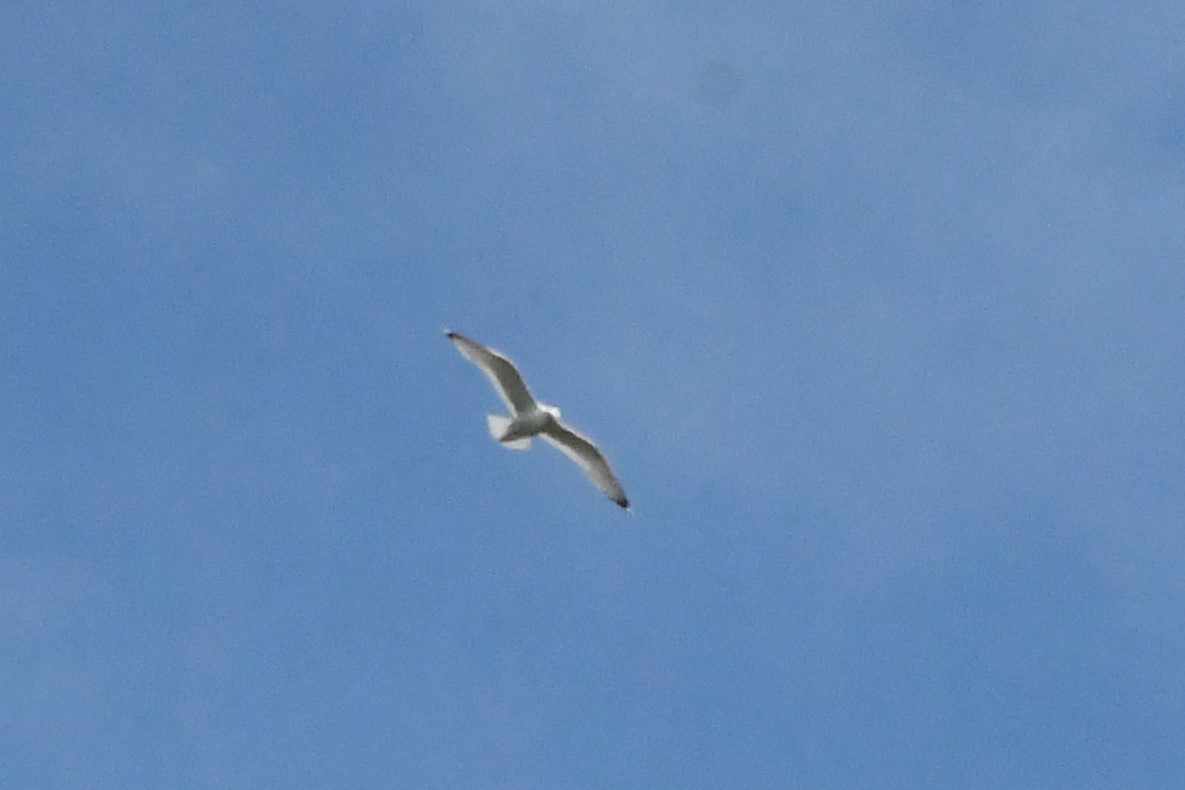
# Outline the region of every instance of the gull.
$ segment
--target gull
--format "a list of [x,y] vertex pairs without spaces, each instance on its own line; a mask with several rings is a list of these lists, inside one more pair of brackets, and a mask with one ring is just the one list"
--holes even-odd
[[503,355],[458,333],[446,330],[446,335],[462,355],[485,373],[511,413],[510,417],[492,414],[486,416],[490,434],[505,447],[518,450],[528,450],[533,436],[539,436],[562,452],[583,469],[591,481],[619,506],[628,511],[630,506],[624,490],[602,453],[592,441],[561,422],[559,408],[535,401],[513,362]]

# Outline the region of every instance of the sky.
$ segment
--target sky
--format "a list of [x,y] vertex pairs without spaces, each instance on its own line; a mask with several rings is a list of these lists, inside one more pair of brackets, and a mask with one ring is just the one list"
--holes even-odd
[[[61,788],[695,788],[1180,788],[1185,771],[1185,11],[1180,2],[618,2],[9,2],[0,7],[0,618],[0,786]],[[509,453],[489,439],[484,416],[501,408],[486,380],[442,336],[451,327],[514,357],[535,393],[606,450],[634,505],[623,514],[551,447]]]

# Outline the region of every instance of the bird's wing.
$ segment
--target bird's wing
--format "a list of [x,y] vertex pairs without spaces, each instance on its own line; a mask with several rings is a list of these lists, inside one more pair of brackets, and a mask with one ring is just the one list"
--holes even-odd
[[446,335],[453,343],[461,354],[477,366],[486,374],[505,403],[515,413],[529,411],[535,407],[535,401],[518,370],[508,358],[490,349],[455,332],[447,331]]
[[541,436],[583,468],[591,481],[595,484],[619,506],[628,510],[629,502],[624,490],[603,455],[592,441],[556,420]]

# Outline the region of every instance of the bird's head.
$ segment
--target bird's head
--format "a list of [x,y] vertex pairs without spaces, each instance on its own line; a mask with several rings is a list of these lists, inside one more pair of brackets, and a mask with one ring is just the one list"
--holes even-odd
[[550,405],[543,405],[542,410],[551,415],[552,418],[557,421],[561,419],[561,412],[558,407]]

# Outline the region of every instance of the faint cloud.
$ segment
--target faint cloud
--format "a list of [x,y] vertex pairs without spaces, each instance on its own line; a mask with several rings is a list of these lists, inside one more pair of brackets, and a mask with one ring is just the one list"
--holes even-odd
[[700,69],[696,78],[696,98],[701,105],[714,108],[724,108],[736,103],[744,87],[743,81],[731,64],[725,60],[717,58],[709,62]]

